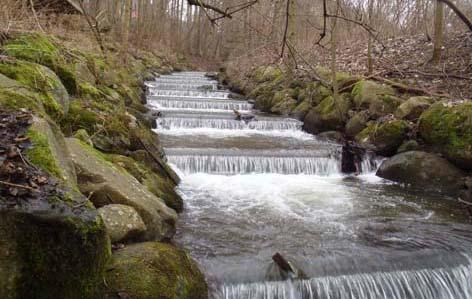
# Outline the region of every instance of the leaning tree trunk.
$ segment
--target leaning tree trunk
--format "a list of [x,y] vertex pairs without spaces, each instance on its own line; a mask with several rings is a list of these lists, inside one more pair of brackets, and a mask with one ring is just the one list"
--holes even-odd
[[436,2],[435,14],[434,27],[434,44],[433,55],[431,61],[433,63],[437,63],[440,61],[441,57],[443,43],[444,11],[444,4],[442,1],[438,0]]

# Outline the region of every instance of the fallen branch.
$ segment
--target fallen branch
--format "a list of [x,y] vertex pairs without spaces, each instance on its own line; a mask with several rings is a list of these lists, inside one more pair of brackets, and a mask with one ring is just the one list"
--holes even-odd
[[0,181],[0,185],[1,184],[8,186],[14,187],[21,188],[29,190],[36,192],[40,192],[38,190],[28,186],[17,184],[12,183],[3,181]]
[[445,3],[451,10],[453,10],[456,15],[462,20],[469,29],[471,32],[472,30],[472,23],[462,11],[453,3],[449,0],[439,0],[437,1]]
[[372,79],[385,83],[386,83],[399,90],[403,92],[419,95],[426,95],[434,97],[448,97],[448,95],[446,94],[441,94],[429,92],[428,90],[420,88],[414,87],[412,87],[396,82],[380,77],[376,76],[373,76]]

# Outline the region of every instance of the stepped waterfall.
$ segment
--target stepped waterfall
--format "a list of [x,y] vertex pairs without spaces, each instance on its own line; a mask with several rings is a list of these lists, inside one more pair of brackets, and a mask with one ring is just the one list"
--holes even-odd
[[[156,129],[169,162],[182,179],[178,189],[185,202],[185,210],[180,220],[176,239],[198,261],[206,275],[211,291],[210,297],[218,299],[355,299],[389,299],[472,298],[472,231],[465,219],[460,219],[457,208],[441,195],[410,190],[376,177],[375,172],[382,160],[369,153],[363,158],[361,174],[349,176],[341,173],[341,145],[319,139],[302,131],[300,121],[287,117],[267,115],[256,111],[250,101],[232,98],[229,91],[219,89],[217,82],[205,76],[204,72],[180,72],[161,76],[147,83],[149,108],[160,112]],[[301,279],[275,280],[266,274],[277,251],[307,275]],[[256,116],[249,120],[237,120],[233,109]]]

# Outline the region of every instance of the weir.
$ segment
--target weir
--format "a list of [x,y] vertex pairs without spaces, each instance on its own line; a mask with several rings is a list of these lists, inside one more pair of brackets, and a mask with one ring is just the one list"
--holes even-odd
[[[287,117],[266,115],[255,110],[249,101],[231,99],[229,91],[217,90],[217,82],[205,76],[204,72],[181,72],[162,76],[148,83],[148,107],[161,113],[157,121],[157,130],[169,163],[181,177],[182,181],[177,190],[184,199],[185,209],[179,224],[176,241],[190,250],[191,255],[199,261],[211,287],[211,298],[218,299],[379,299],[416,299],[445,298],[472,299],[472,229],[465,220],[456,217],[459,213],[456,206],[439,194],[413,193],[399,186],[377,178],[374,173],[384,159],[367,152],[361,162],[359,175],[346,175],[341,173],[341,145],[321,140],[302,131],[300,121]],[[281,252],[310,278],[301,280],[271,281],[265,276],[274,252]],[[254,115],[256,119],[248,121],[236,120],[233,109]]]

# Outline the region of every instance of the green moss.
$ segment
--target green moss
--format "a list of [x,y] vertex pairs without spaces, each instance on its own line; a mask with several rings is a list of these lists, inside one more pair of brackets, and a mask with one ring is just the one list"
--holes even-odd
[[37,64],[24,61],[14,60],[4,60],[0,62],[0,73],[27,86],[39,94],[38,98],[40,99],[47,113],[57,120],[64,115],[64,111],[61,105],[56,98],[56,90],[63,88],[62,85],[58,79],[54,77],[55,75],[47,69]]
[[26,109],[40,113],[44,113],[44,109],[42,105],[42,100],[40,95],[32,92],[30,93],[24,93],[15,89],[0,88],[0,106],[6,108],[17,110],[22,108]]
[[70,94],[75,94],[77,91],[77,80],[75,75],[71,66],[63,54],[63,50],[46,35],[35,33],[20,34],[19,36],[8,41],[3,47],[4,52],[8,55],[20,59],[40,64],[52,69],[58,76]]
[[422,138],[428,143],[435,146],[447,156],[450,160],[454,162],[460,167],[466,169],[472,169],[472,103],[467,102],[453,107],[448,107],[441,103],[437,103],[432,106],[421,115],[419,123],[419,131]]
[[32,147],[25,152],[28,159],[32,164],[40,168],[50,174],[61,179],[62,175],[61,171],[59,168],[55,158],[53,155],[46,136],[39,132],[30,129],[27,133],[27,135],[32,143]]
[[108,294],[108,298],[117,298],[118,292],[127,294],[132,298],[155,298],[178,299],[203,299],[208,297],[207,288],[204,277],[193,260],[183,251],[171,245],[162,243],[152,242],[129,245],[125,249],[118,251],[114,254],[112,262],[107,273]]
[[403,142],[409,129],[408,122],[401,120],[395,120],[384,123],[376,123],[372,122],[363,130],[356,136],[356,141],[361,144],[368,147],[373,146],[375,151],[383,155],[390,155],[395,153],[397,149]]
[[76,131],[81,129],[85,129],[88,134],[92,134],[97,130],[97,126],[100,122],[99,123],[100,116],[95,112],[82,105],[85,104],[79,100],[75,100],[71,102],[68,115],[61,121],[61,127],[66,134],[69,135]]

